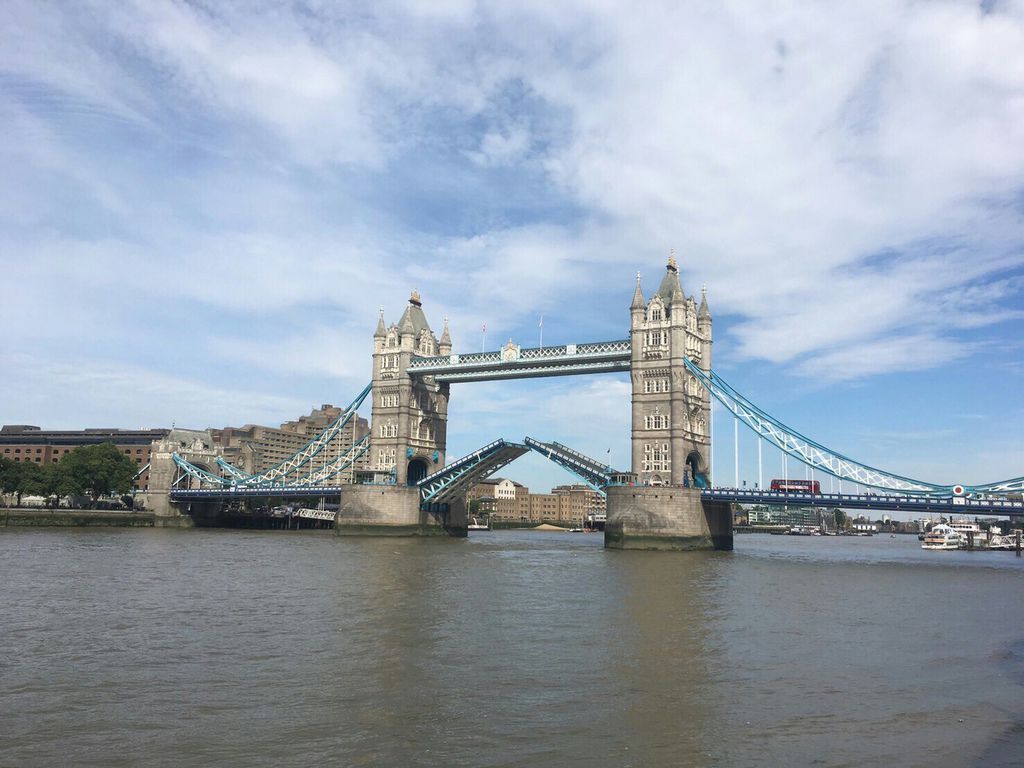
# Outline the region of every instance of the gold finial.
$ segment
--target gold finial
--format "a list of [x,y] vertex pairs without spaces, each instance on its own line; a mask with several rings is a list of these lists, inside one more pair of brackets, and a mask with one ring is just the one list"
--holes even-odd
[[636,276],[637,284],[639,285],[641,281],[641,272],[637,270]]
[[411,293],[409,300],[413,305],[420,306],[421,304],[421,297],[418,291],[414,290]]
[[702,295],[702,296],[706,298],[707,291],[707,287],[706,284],[703,284],[701,289]]
[[676,260],[675,250],[673,247],[670,251],[667,267],[672,270],[678,271],[678,266]]

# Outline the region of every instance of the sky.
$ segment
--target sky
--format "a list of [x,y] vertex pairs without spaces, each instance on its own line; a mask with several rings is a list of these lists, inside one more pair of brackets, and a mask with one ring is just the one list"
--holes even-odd
[[[447,315],[456,352],[500,343],[537,344],[542,316],[545,344],[626,338],[636,272],[650,296],[674,247],[687,295],[706,287],[714,324],[714,369],[746,397],[803,434],[870,465],[935,483],[981,483],[1024,475],[1024,2],[963,2],[754,3],[478,2],[133,2],[40,3],[5,0],[0,35],[0,421],[52,428],[277,425],[324,403],[347,405],[367,382],[378,309],[394,323],[415,288],[435,332]],[[557,440],[623,468],[629,465],[629,384],[622,374],[452,385],[448,449],[451,459],[498,438]],[[500,473],[540,490],[574,479],[539,456],[526,456]],[[733,424],[721,411],[715,419],[715,482],[733,484]],[[757,481],[756,444],[740,434],[738,478]],[[765,451],[763,477],[781,476],[779,454]]]

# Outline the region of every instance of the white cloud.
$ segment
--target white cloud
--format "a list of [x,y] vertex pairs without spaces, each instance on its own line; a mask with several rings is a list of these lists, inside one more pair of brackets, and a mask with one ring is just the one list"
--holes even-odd
[[497,130],[486,133],[481,140],[479,150],[469,153],[469,157],[476,163],[483,166],[509,165],[522,159],[530,147],[530,135],[528,129],[522,125],[514,125],[503,131]]
[[0,423],[24,423],[24,413],[46,415],[45,428],[81,428],[83,414],[88,414],[88,427],[127,426],[131,428],[168,427],[173,421],[179,426],[200,428],[230,424],[278,422],[309,409],[308,403],[297,398],[260,391],[249,383],[228,387],[212,386],[199,379],[163,374],[117,360],[55,359],[3,352],[0,356],[0,367],[10,374],[0,413]]
[[[632,272],[642,268],[649,293],[668,247],[679,249],[688,292],[706,283],[718,326],[716,361],[733,364],[762,359],[819,382],[925,369],[963,359],[1019,330],[1024,259],[1024,7],[1001,2],[987,15],[970,3],[748,4],[525,3],[489,5],[455,0],[446,3],[382,2],[356,18],[347,7],[161,3],[96,4],[83,11],[35,3],[11,4],[0,58],[4,180],[0,185],[0,258],[5,274],[6,353],[50,355],[106,347],[113,365],[155,348],[196,371],[174,411],[217,402],[241,369],[274,375],[294,369],[343,387],[360,376],[379,304],[396,321],[410,289],[419,288],[436,331],[447,313],[457,349],[476,349],[485,322],[491,347],[508,337],[532,345],[541,312],[548,342],[623,335]],[[499,402],[544,414],[538,430],[574,434],[592,450],[620,438],[621,423],[603,430],[585,416],[618,403],[613,381],[594,390],[544,385],[555,410],[529,399]],[[490,412],[477,399],[480,432],[501,431],[513,410]],[[11,377],[27,408],[43,408],[27,374]],[[62,372],[46,392],[60,401],[77,380]],[[170,385],[151,386],[154,398],[178,399]],[[166,375],[129,365],[141,378]]]
[[867,378],[894,372],[928,369],[963,358],[971,352],[971,347],[953,340],[929,335],[904,336],[861,342],[819,354],[797,366],[797,373],[821,381],[831,382]]

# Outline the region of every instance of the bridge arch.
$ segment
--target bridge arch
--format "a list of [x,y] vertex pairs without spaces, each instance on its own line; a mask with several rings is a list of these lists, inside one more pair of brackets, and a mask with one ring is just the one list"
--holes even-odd
[[707,474],[707,466],[704,458],[699,451],[693,450],[687,455],[686,464],[690,480],[697,488],[704,488],[708,487]]
[[420,457],[416,457],[408,462],[406,475],[408,485],[415,486],[419,484],[428,474],[428,464],[426,460]]

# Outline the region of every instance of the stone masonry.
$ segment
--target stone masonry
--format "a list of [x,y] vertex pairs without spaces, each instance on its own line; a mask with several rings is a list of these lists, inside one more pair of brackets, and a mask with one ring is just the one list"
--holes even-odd
[[683,360],[687,356],[707,372],[711,367],[712,321],[704,290],[699,307],[692,296],[685,297],[680,281],[678,268],[673,251],[668,260],[665,274],[656,293],[645,301],[639,275],[630,308],[632,352],[631,368],[632,388],[632,469],[641,485],[710,485],[710,395],[684,367]]

